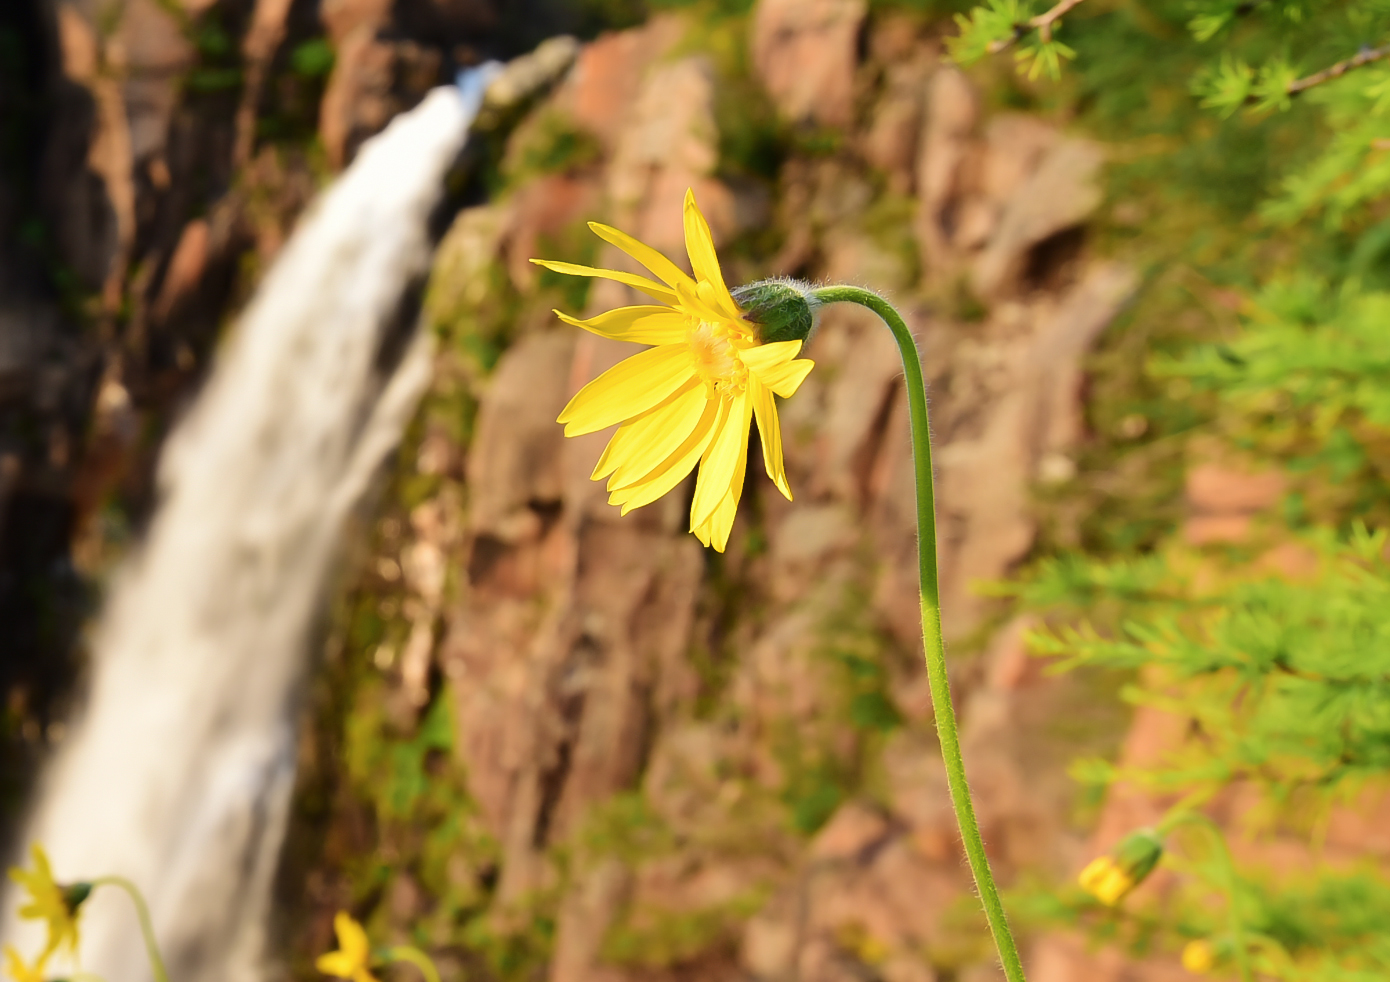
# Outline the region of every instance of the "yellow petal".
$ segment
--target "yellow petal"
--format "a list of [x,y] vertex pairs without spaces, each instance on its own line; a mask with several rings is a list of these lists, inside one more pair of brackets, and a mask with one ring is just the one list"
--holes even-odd
[[643,482],[613,491],[608,503],[622,506],[622,514],[655,501],[676,487],[690,472],[703,453],[712,437],[722,400],[706,400],[704,411],[695,428],[679,448]]
[[708,281],[700,281],[697,286],[697,294],[703,303],[721,312],[722,319],[735,322],[743,322],[743,314],[727,290]]
[[678,300],[674,291],[640,275],[619,271],[595,268],[561,262],[536,259],[530,259],[532,263],[562,274],[610,279],[623,283],[664,302],[673,304]]
[[676,290],[681,308],[697,318],[707,321],[721,322],[730,320],[727,314],[716,305],[709,303],[702,299],[697,288],[693,288],[682,284],[677,284]]
[[370,948],[369,942],[364,928],[345,911],[340,911],[335,915],[334,926],[339,942],[339,948],[345,956],[360,965],[366,963]]
[[702,543],[713,548],[720,553],[724,552],[732,529],[740,498],[746,469],[746,454],[740,462],[730,489],[710,516],[701,526],[693,530]]
[[794,359],[799,352],[803,342],[799,340],[791,340],[758,345],[740,352],[740,357],[750,371],[761,374],[775,370]]
[[321,973],[341,978],[351,978],[356,966],[341,950],[320,955],[315,962],[316,969]]
[[691,277],[670,260],[655,249],[616,229],[600,223],[589,222],[590,229],[601,238],[620,249],[644,266],[656,276],[667,284],[673,287],[678,283],[694,285]]
[[[763,370],[753,370],[750,365],[750,373],[755,374],[763,384],[777,395],[786,398],[791,397],[809,374],[815,363],[809,359],[798,359]],[[747,355],[751,352],[742,352],[741,356],[748,365]]]
[[656,345],[679,343],[685,341],[690,329],[690,318],[672,307],[658,306],[631,306],[612,309],[587,320],[575,318],[558,310],[553,311],[563,322],[614,340]]
[[611,473],[613,477],[608,484],[609,491],[641,482],[682,445],[698,423],[703,413],[707,399],[704,386],[698,379],[692,378],[659,406],[621,426],[606,448],[590,478],[597,480]]
[[723,400],[727,407],[722,413],[711,442],[701,459],[699,475],[691,511],[691,529],[702,524],[716,508],[731,485],[742,458],[746,457],[751,417],[751,402],[745,393]]
[[750,374],[748,382],[750,395],[761,441],[766,472],[780,491],[789,501],[793,499],[785,473],[782,440],[777,410],[772,391],[760,382],[756,375]]
[[639,415],[662,402],[695,374],[688,346],[681,344],[670,344],[649,349],[624,360],[586,385],[571,399],[558,418],[558,422],[565,423],[565,436],[573,436],[596,431]]
[[687,250],[696,279],[710,282],[723,296],[728,294],[719,265],[711,231],[707,222],[697,206],[692,190],[688,188],[684,203],[684,230]]

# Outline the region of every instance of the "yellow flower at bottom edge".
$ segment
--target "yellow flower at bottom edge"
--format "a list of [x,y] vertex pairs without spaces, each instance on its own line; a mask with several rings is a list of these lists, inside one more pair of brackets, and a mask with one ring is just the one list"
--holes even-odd
[[335,914],[334,927],[338,939],[339,949],[316,958],[315,966],[321,973],[357,982],[377,982],[369,969],[370,947],[366,933],[362,926],[343,910]]
[[1195,940],[1187,944],[1184,948],[1181,955],[1181,963],[1188,972],[1199,975],[1209,973],[1215,965],[1215,956],[1211,945],[1203,940]]
[[4,948],[6,974],[16,982],[44,982],[45,978],[44,970],[47,954],[41,955],[32,966],[26,963],[15,947],[7,944]]
[[599,376],[578,392],[558,417],[570,437],[621,424],[596,465],[591,479],[608,478],[609,503],[621,506],[623,514],[654,501],[675,488],[699,464],[689,528],[704,544],[723,552],[732,527],[744,481],[750,424],[757,420],[767,473],[788,500],[792,497],[785,473],[780,428],[774,396],[791,397],[814,365],[798,357],[802,340],[763,342],[757,329],[735,302],[723,280],[709,227],[689,190],[684,201],[684,231],[693,277],[654,249],[609,226],[590,222],[591,230],[650,270],[660,282],[629,273],[540,260],[531,261],[559,273],[613,279],[647,294],[663,304],[617,308],[584,321],[556,311],[563,321],[607,338],[653,345]]
[[46,922],[48,933],[47,945],[39,964],[65,943],[71,953],[76,951],[79,936],[76,912],[70,907],[64,888],[55,882],[47,855],[39,844],[35,843],[30,847],[34,866],[32,871],[15,868],[9,870],[10,879],[26,890],[30,901],[18,910],[22,919],[40,920]]

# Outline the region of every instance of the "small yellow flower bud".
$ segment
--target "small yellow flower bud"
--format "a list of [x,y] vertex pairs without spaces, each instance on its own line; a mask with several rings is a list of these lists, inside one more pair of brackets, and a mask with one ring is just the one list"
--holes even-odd
[[1084,868],[1077,880],[1083,889],[1108,906],[1114,906],[1135,884],[1116,864],[1109,855],[1096,858]]
[[1206,940],[1195,940],[1187,944],[1182,951],[1181,960],[1183,967],[1190,973],[1200,975],[1209,973],[1214,966],[1215,960],[1214,953],[1211,945]]
[[1131,890],[1145,879],[1155,867],[1162,854],[1163,846],[1156,832],[1150,829],[1140,829],[1125,837],[1111,854],[1096,858],[1084,868],[1078,878],[1081,887],[1104,904],[1114,907]]

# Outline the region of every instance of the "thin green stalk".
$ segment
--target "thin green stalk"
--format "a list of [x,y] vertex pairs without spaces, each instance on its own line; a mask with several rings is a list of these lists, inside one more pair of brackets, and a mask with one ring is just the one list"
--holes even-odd
[[436,966],[432,959],[422,951],[412,946],[397,946],[386,950],[387,961],[407,962],[419,968],[427,982],[440,982],[440,976]]
[[1238,885],[1234,862],[1223,833],[1217,824],[1207,816],[1199,812],[1182,810],[1171,813],[1159,824],[1159,832],[1164,834],[1185,824],[1197,825],[1209,832],[1216,847],[1229,895],[1229,920],[1235,959],[1242,982],[1252,982],[1253,978],[1239,906]]
[[952,803],[968,860],[1008,982],[1024,982],[1025,975],[989,863],[974,810],[964,766],[946,666],[942,634],[936,548],[936,532],[929,420],[920,357],[914,338],[896,310],[880,296],[868,290],[850,286],[832,286],[814,290],[814,296],[823,304],[842,302],[858,304],[877,314],[888,325],[901,352],[908,398],[915,468],[920,588],[925,660],[936,722]]
[[145,900],[137,887],[128,879],[118,876],[104,876],[91,881],[93,888],[104,885],[112,885],[120,888],[129,896],[135,907],[155,982],[169,982],[167,973],[155,939],[151,917]]

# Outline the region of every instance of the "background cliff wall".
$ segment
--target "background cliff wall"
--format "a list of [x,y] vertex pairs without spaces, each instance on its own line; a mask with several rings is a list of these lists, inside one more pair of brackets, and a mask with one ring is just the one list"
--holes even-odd
[[591,313],[634,301],[624,286],[560,282],[525,261],[537,255],[629,269],[626,257],[592,239],[582,222],[602,219],[680,257],[679,199],[690,186],[710,218],[731,283],[777,273],[874,285],[899,302],[922,343],[937,442],[945,609],[967,742],[987,838],[1007,879],[1066,877],[1087,849],[1066,767],[1078,753],[1111,751],[1123,717],[1095,678],[1048,679],[1023,651],[1023,627],[973,587],[1004,576],[1033,549],[1039,531],[1033,489],[1069,482],[1082,439],[1083,359],[1135,292],[1136,274],[1090,249],[1104,150],[1051,120],[990,105],[980,86],[943,61],[932,19],[851,2],[759,3],[745,15],[674,11],[586,44],[567,78],[519,124],[502,153],[490,200],[461,211],[441,243],[424,309],[443,342],[433,389],[403,453],[361,577],[339,603],[306,750],[298,843],[288,851],[284,887],[297,963],[328,942],[333,909],[361,911],[385,936],[426,942],[456,973],[533,978],[985,979],[996,971],[957,847],[920,664],[911,474],[900,361],[886,331],[865,314],[828,310],[808,352],[818,367],[782,410],[795,503],[786,503],[754,466],[728,554],[706,554],[684,528],[689,489],[621,519],[588,476],[603,436],[565,440],[553,420],[572,392],[625,355],[625,347],[559,325],[549,308]]
[[[794,503],[783,501],[754,464],[728,554],[705,554],[683,528],[689,489],[620,520],[587,477],[602,438],[563,439],[553,417],[572,393],[626,352],[557,323],[550,308],[586,314],[630,301],[623,287],[560,281],[525,262],[532,255],[624,267],[583,225],[600,219],[680,256],[679,197],[691,186],[712,223],[731,283],[777,273],[871,285],[899,303],[922,344],[937,444],[943,592],[957,698],[986,837],[1007,883],[1060,883],[1088,856],[1101,803],[1066,777],[1074,757],[1118,754],[1128,719],[1113,677],[1048,675],[1024,650],[1027,621],[977,589],[1034,556],[1081,546],[1105,554],[1149,543],[1187,516],[1192,541],[1235,542],[1278,502],[1282,486],[1196,455],[1184,490],[1186,414],[1171,411],[1140,369],[1148,347],[1228,329],[1238,299],[1173,256],[1209,255],[1240,237],[1271,143],[1264,130],[1205,132],[1169,172],[1143,169],[1175,140],[1160,98],[1151,114],[1114,78],[1053,91],[1014,77],[1007,62],[964,73],[943,58],[948,9],[854,0],[772,0],[638,5],[419,0],[130,0],[116,5],[39,1],[5,7],[0,38],[23,85],[1,89],[8,137],[0,212],[0,608],[12,811],[81,678],[80,626],[113,563],[132,545],[157,496],[151,476],[162,436],[197,389],[220,336],[314,194],[371,134],[465,64],[518,54],[562,30],[585,41],[554,90],[495,119],[451,196],[423,314],[440,341],[431,390],[351,552],[304,718],[295,819],[279,882],[285,973],[309,979],[337,908],[352,909],[377,935],[425,945],[451,978],[552,979],[985,980],[996,971],[957,850],[920,665],[907,427],[896,350],[869,316],[829,310],[808,352],[818,368],[783,412]],[[1117,977],[1132,966],[1088,963],[1077,945],[1040,944],[1026,917],[1021,924],[1045,979]],[[1141,755],[1162,737],[1139,725],[1124,752]],[[1208,179],[1213,158],[1232,168],[1223,184]]]

